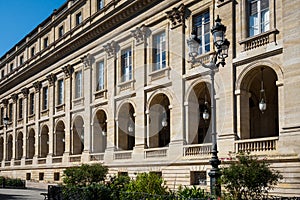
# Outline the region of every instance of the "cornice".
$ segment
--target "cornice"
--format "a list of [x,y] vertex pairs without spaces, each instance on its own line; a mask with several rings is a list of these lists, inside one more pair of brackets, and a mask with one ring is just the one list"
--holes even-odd
[[70,38],[65,42],[52,50],[41,58],[17,73],[15,76],[2,83],[0,89],[0,93],[7,91],[11,87],[18,84],[53,64],[57,61],[64,58],[79,49],[98,39],[102,36],[113,30],[113,29],[139,15],[144,11],[161,2],[165,0],[128,0],[121,5],[117,6],[112,12],[108,13],[104,16],[75,35]]

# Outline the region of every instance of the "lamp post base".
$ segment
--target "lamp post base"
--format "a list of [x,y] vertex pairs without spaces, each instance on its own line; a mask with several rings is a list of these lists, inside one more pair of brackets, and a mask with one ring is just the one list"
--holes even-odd
[[210,161],[210,163],[212,166],[212,168],[208,174],[210,177],[210,184],[211,196],[214,198],[220,197],[221,195],[221,186],[219,181],[220,175],[221,177],[221,172],[218,166],[222,163],[221,162],[218,158],[217,156],[217,152],[213,152],[213,155]]

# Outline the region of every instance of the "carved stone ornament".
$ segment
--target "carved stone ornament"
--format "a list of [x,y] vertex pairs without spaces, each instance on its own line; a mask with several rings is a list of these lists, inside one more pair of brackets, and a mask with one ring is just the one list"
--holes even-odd
[[46,76],[46,77],[48,81],[50,86],[52,86],[54,83],[56,79],[56,78],[55,74],[52,73]]
[[116,53],[118,49],[118,44],[114,41],[110,42],[112,43],[107,43],[107,44],[103,46],[105,50],[108,55],[108,57],[115,57],[116,55]]
[[33,87],[35,88],[35,92],[39,92],[42,86],[41,82],[39,81],[37,81],[33,83]]
[[23,88],[21,91],[24,97],[27,98],[29,93],[29,89],[27,88]]
[[85,56],[81,57],[81,62],[85,65],[83,66],[87,67],[91,66],[93,60],[91,55],[90,54],[86,54],[88,55],[83,55]]
[[184,21],[190,16],[191,12],[186,8],[184,4],[179,5],[181,6],[175,7],[170,11],[166,12],[167,16],[167,18],[171,21],[172,25],[171,29],[172,28],[175,28],[179,26],[184,25]]
[[8,104],[8,99],[3,99],[2,102],[2,104],[6,107]]
[[67,78],[70,77],[73,71],[73,67],[71,65],[67,65],[67,66],[62,67],[62,69],[65,74],[65,75]]
[[12,94],[11,97],[14,103],[16,103],[18,98],[18,95],[16,94]]
[[135,38],[136,39],[136,43],[139,44],[144,43],[146,42],[146,38],[148,37],[150,32],[149,28],[143,25],[140,27],[136,27],[136,29],[131,31],[131,36]]

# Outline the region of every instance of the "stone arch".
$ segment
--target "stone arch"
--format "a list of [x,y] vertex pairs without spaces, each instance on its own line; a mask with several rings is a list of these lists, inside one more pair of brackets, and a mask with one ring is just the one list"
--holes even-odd
[[39,135],[39,157],[43,157],[42,158],[48,157],[47,156],[49,152],[49,129],[47,125],[43,125],[41,128],[41,131]]
[[106,147],[106,143],[107,143],[106,139],[107,133],[107,115],[105,110],[101,109],[97,109],[94,115],[92,123],[93,130],[92,141],[92,152],[95,153],[102,153],[105,151]]
[[33,159],[33,158],[35,154],[35,130],[33,128],[29,129],[29,130],[27,138],[27,146],[28,144],[27,151],[27,158],[29,159]]
[[7,161],[10,161],[12,159],[13,151],[13,138],[12,134],[9,134],[7,138]]
[[80,154],[83,152],[84,148],[84,121],[81,115],[76,115],[73,119],[72,126],[72,130],[71,139],[72,143],[71,148],[71,153],[74,155]]
[[126,150],[133,150],[133,149],[135,145],[135,108],[131,101],[124,101],[119,107],[117,113],[118,113],[117,118],[117,129],[116,146],[121,149]]
[[4,157],[3,158],[4,154],[4,138],[2,137],[0,137],[0,161],[2,161]]
[[[239,136],[243,139],[254,138],[271,137],[279,135],[279,121],[278,90],[278,81],[281,82],[283,77],[280,68],[276,65],[272,67],[268,67],[269,62],[258,62],[254,64],[249,66],[239,77],[243,77],[237,83],[239,93],[237,93],[238,97],[239,115],[238,119],[240,120],[239,124]],[[267,108],[264,112],[259,109],[259,103],[263,97],[266,102]]]
[[54,140],[53,146],[54,150],[54,155],[57,156],[63,156],[63,154],[65,151],[65,125],[64,121],[60,119],[60,120],[57,121],[55,125]]
[[159,89],[152,93],[148,99],[146,104],[146,108],[148,112],[149,111],[150,105],[154,97],[155,97],[159,94],[163,94],[168,97],[170,105],[169,104],[170,108],[171,108],[173,104],[172,105],[174,98],[175,95],[171,93],[168,89],[164,88],[165,89]]
[[23,134],[21,131],[17,133],[16,144],[16,160],[20,160],[22,158],[23,154]]

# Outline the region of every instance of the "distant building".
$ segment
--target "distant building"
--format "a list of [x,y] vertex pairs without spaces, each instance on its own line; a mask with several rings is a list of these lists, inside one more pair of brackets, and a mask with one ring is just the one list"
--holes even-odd
[[[102,163],[109,167],[109,174],[125,173],[132,177],[141,172],[157,172],[166,180],[171,189],[180,185],[199,185],[204,188],[210,187],[208,173],[211,167],[209,163],[211,147],[210,120],[203,120],[203,112],[210,112],[210,84],[209,71],[200,65],[193,65],[188,54],[187,41],[194,26],[201,41],[198,59],[206,64],[214,52],[213,38],[210,31],[218,14],[227,28],[226,36],[231,44],[225,66],[216,71],[215,88],[217,103],[217,125],[219,157],[225,165],[228,161],[230,152],[248,151],[270,161],[272,167],[281,172],[284,178],[272,193],[287,196],[300,195],[300,77],[300,28],[298,24],[300,12],[300,1],[250,0],[215,0],[69,0],[0,58],[0,109],[1,113],[0,144],[1,175],[39,181],[60,182],[63,169],[82,163]],[[262,100],[266,102],[266,109],[263,113],[258,106]],[[7,115],[8,123],[4,125],[3,120]]]

